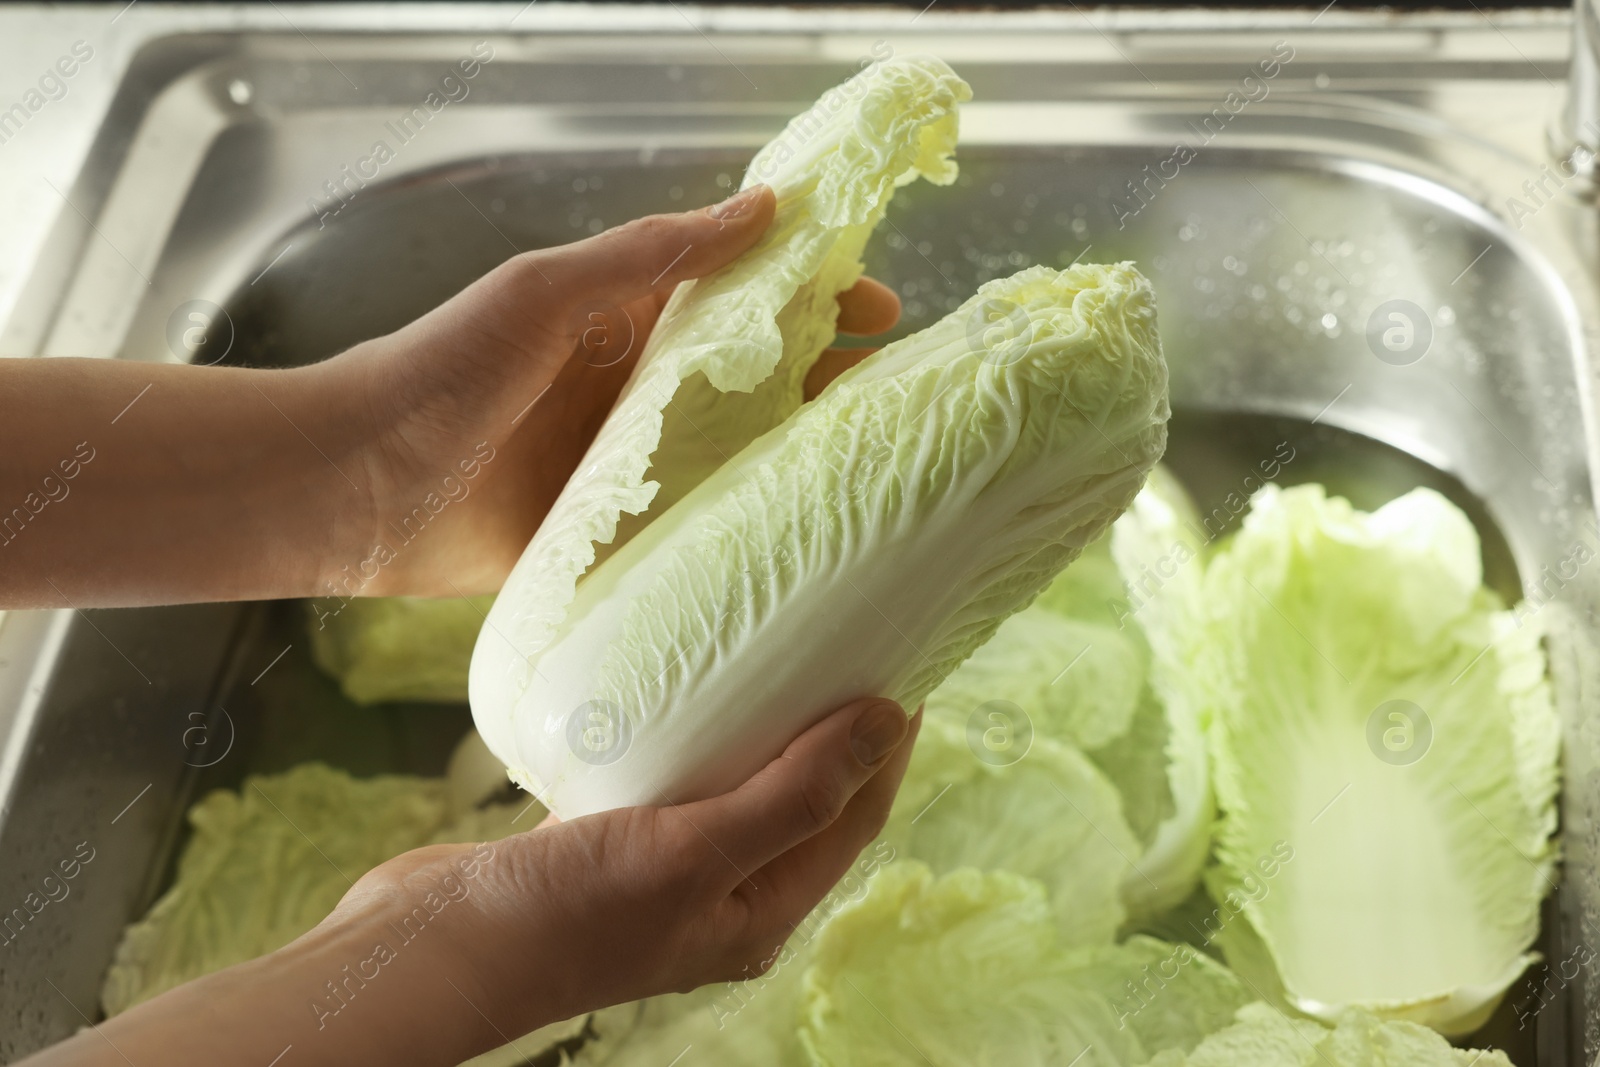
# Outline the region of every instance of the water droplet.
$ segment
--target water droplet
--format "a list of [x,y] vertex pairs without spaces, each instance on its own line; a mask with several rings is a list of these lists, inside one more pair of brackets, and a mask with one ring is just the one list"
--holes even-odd
[[234,79],[229,84],[227,89],[229,97],[234,103],[242,106],[250,102],[253,96],[253,88],[250,83],[242,79]]
[[1435,320],[1438,324],[1447,326],[1453,324],[1456,320],[1456,315],[1452,307],[1448,305],[1443,305],[1436,311]]
[[587,181],[581,177],[572,182],[573,191],[581,194],[587,191],[588,187]]
[[1336,315],[1331,312],[1322,314],[1320,321],[1325,330],[1332,330],[1338,326],[1338,319]]
[[1327,89],[1331,84],[1331,78],[1324,72],[1319,72],[1314,79],[1314,85],[1319,89]]

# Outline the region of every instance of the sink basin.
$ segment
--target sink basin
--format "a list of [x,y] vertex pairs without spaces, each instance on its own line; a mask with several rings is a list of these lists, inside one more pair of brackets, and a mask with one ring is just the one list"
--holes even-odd
[[[1594,726],[1597,575],[1573,564],[1577,545],[1596,546],[1591,346],[1599,320],[1595,213],[1565,192],[1516,224],[1506,203],[1545,161],[1533,116],[1556,113],[1565,34],[1538,22],[1501,29],[1460,17],[1215,20],[1181,36],[1048,19],[1025,33],[1002,16],[912,37],[897,20],[802,36],[597,33],[556,38],[494,37],[475,77],[442,82],[460,58],[485,54],[477,36],[206,35],[160,39],[145,48],[126,77],[65,213],[0,344],[6,354],[288,365],[313,361],[408,322],[514,252],[573,240],[640,214],[708,203],[737,183],[749,154],[795,112],[883,48],[939,51],[972,83],[956,187],[903,189],[869,253],[869,271],[901,292],[907,333],[950,311],[980,282],[1035,262],[1134,259],[1155,281],[1176,410],[1168,459],[1220,534],[1261,481],[1321,481],[1367,508],[1421,483],[1439,488],[1467,510],[1483,536],[1486,580],[1510,600],[1526,596],[1549,626],[1552,670],[1566,727],[1565,878],[1547,903],[1541,950],[1553,969],[1525,975],[1475,1043],[1505,1048],[1519,1065],[1589,1065],[1600,1048],[1600,985],[1566,975],[1600,913]],[[0,960],[0,1060],[58,1040],[97,1015],[99,985],[123,924],[142,914],[169,877],[186,807],[200,791],[315,757],[357,772],[437,773],[470,720],[464,705],[351,706],[310,663],[298,603],[13,614],[0,632],[0,906],[17,904],[84,841],[95,851],[66,897],[6,929]],[[412,111],[435,89],[457,97],[433,114]]]

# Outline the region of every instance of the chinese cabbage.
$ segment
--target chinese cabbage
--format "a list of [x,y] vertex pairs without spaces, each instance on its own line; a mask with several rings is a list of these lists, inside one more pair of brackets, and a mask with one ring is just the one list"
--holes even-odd
[[[848,370],[794,417],[732,459],[584,578],[554,640],[526,663],[533,679],[524,690],[505,684],[503,625],[487,627],[474,655],[472,705],[484,739],[521,781],[564,818],[614,806],[681,801],[724,791],[744,781],[822,714],[859,696],[882,693],[912,708],[1124,509],[1165,445],[1166,384],[1149,285],[1131,266],[1034,267],[985,285],[955,313]],[[597,717],[628,741],[597,760],[573,743],[583,723]],[[523,601],[533,590],[507,588],[495,610]],[[998,308],[1005,322],[987,325]]]
[[953,181],[958,106],[971,91],[942,61],[929,57],[899,57],[870,65],[797,118],[754,158],[744,184],[767,183],[778,197],[775,219],[755,246],[728,266],[678,287],[661,313],[633,375],[593,443],[509,577],[474,653],[469,689],[477,725],[490,747],[524,779],[516,741],[516,707],[539,677],[538,661],[571,620],[578,583],[605,553],[616,550],[756,437],[775,427],[800,406],[804,377],[834,335],[838,295],[860,278],[862,249],[897,187],[921,177],[943,185]]

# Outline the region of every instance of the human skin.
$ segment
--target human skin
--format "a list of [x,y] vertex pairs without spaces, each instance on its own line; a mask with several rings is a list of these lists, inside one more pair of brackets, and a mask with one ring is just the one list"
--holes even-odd
[[[773,218],[774,195],[761,185],[710,209],[639,219],[581,242],[516,256],[406,327],[315,364],[288,370],[65,358],[0,361],[0,609],[113,606],[350,594],[347,578],[448,475],[462,482],[459,463],[487,455],[464,498],[450,503],[356,591],[360,595],[463,596],[497,591],[609,411],[663,303],[678,282],[717,270],[753,244]],[[898,318],[899,300],[883,286],[865,279],[840,297],[840,331],[865,335],[887,329]],[[864,353],[825,353],[810,383],[815,388]],[[611,351],[630,336],[636,340],[624,354]]]
[[[492,451],[464,495],[359,590],[362,595],[469,595],[497,590],[602,423],[642,346],[617,351],[618,337],[644,337],[676,283],[721,268],[754,243],[773,218],[773,194],[759,186],[709,210],[641,219],[577,244],[517,256],[406,327],[312,366],[285,370],[66,359],[0,361],[0,509],[23,505],[29,516],[0,535],[0,608],[115,606],[319,595],[464,459]],[[434,846],[402,855],[362,877],[326,921],[284,949],[174,989],[24,1061],[37,1067],[73,1064],[453,1064],[539,1027],[598,1007],[760,973],[787,936],[884,825],[920,719],[867,694],[814,726],[746,784],[719,797],[667,808],[626,808],[545,826],[489,845]],[[865,334],[889,328],[899,315],[895,295],[867,279],[840,297],[840,330]],[[380,942],[393,953],[336,1013],[329,1014],[328,986],[373,957]],[[450,899],[415,940],[398,946],[395,932],[430,893]],[[829,351],[806,383],[812,394],[864,352]]]
[[[544,827],[487,845],[434,845],[404,854],[362,877],[323,924],[275,953],[182,985],[22,1062],[29,1067],[198,1067],[224,1063],[317,1067],[376,1062],[448,1067],[547,1024],[609,1004],[761,975],[795,927],[841,877],[882,828],[910,756],[920,714],[909,723],[898,704],[868,699],[846,706],[807,731],[747,783],[720,797],[672,807],[618,809]],[[393,954],[330,1015],[328,987],[374,956],[379,942]],[[452,899],[410,944],[401,944],[395,932],[430,892]]]

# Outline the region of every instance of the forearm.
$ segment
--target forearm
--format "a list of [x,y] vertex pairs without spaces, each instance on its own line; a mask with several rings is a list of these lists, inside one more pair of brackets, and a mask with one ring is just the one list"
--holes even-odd
[[503,1036],[479,1009],[489,1007],[470,977],[441,944],[446,930],[404,928],[405,917],[390,907],[321,927],[283,950],[181,986],[25,1061],[27,1067],[124,1067],[128,1063],[184,1067],[229,1064],[288,1067],[342,1067],[363,1063],[451,1066],[522,1035],[521,1031]]
[[283,597],[319,593],[341,556],[354,559],[370,533],[373,509],[361,396],[346,367],[336,362],[286,371],[70,359],[0,361],[0,607],[77,607]]

